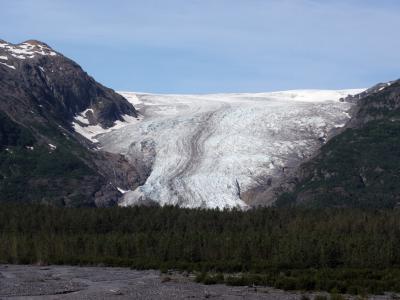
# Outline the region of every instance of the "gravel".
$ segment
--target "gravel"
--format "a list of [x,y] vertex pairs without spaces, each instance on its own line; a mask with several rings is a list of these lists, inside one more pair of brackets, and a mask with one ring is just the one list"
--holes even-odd
[[[224,285],[205,285],[194,282],[193,275],[174,273],[167,275],[153,270],[143,271],[131,270],[127,268],[56,266],[0,265],[0,299],[276,299],[281,300],[300,299],[304,294],[297,292],[286,292],[267,287],[232,287]],[[370,298],[373,299],[391,299],[391,295]],[[313,294],[307,294],[308,298],[313,299]]]

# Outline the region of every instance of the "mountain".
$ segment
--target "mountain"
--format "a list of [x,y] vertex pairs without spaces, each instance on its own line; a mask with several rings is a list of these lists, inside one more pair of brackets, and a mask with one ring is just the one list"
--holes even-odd
[[0,40],[0,59],[1,91],[1,109],[21,118],[23,122],[39,122],[51,119],[55,119],[67,128],[71,127],[71,122],[76,115],[86,110],[88,115],[90,124],[100,124],[105,127],[110,127],[118,120],[122,121],[122,115],[137,116],[134,107],[118,94],[98,83],[86,73],[73,61],[56,52],[45,44],[37,41],[28,41],[18,45],[12,45]]
[[277,202],[277,206],[298,205],[317,207],[351,207],[374,208],[390,208],[397,207],[400,203],[400,80],[378,85],[354,97],[350,97],[343,100],[355,102],[357,106],[353,107],[353,117],[337,136],[333,138],[320,149],[314,157],[301,165],[286,181]]
[[121,205],[132,205],[153,202],[163,205],[178,205],[182,207],[229,208],[237,207],[245,210],[252,206],[270,204],[268,198],[255,196],[259,187],[269,187],[280,181],[281,177],[307,159],[324,144],[326,139],[335,132],[349,120],[348,112],[353,108],[353,103],[338,101],[343,97],[361,92],[362,90],[327,91],[319,90],[298,90],[266,93],[192,95],[162,95],[121,92],[123,96],[131,102],[144,117],[139,122],[93,137],[104,150],[117,154],[122,154],[133,164],[148,175],[147,180],[137,188],[126,191],[122,200]]
[[13,44],[0,40],[0,201],[39,202],[70,206],[105,206],[114,205],[122,195],[118,189],[133,187],[141,182],[137,169],[128,163],[123,156],[99,151],[94,144],[76,132],[76,128],[96,127],[105,131],[110,130],[117,124],[124,124],[127,118],[138,118],[137,113],[133,105],[114,91],[99,84],[77,64],[42,42],[32,40],[19,44]]
[[265,93],[190,95],[162,95],[126,92],[117,93],[99,84],[74,62],[42,42],[31,40],[17,45],[0,40],[0,201],[35,202],[64,206],[101,206],[149,204],[170,205],[193,208],[241,208],[273,205],[282,206],[303,205],[309,207],[395,207],[400,205],[400,143],[400,81],[382,83],[366,90],[301,90]]

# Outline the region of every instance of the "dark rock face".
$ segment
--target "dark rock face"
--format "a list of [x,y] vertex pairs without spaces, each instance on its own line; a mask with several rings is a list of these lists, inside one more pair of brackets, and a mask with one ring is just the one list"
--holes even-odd
[[76,63],[51,49],[46,44],[35,41],[30,41],[17,45],[8,44],[0,41],[0,75],[1,81],[0,85],[1,109],[16,117],[26,116],[29,122],[34,114],[34,118],[39,120],[53,118],[59,122],[63,122],[65,126],[69,126],[75,115],[87,109],[94,110],[90,119],[91,124],[99,124],[103,127],[111,127],[116,120],[121,120],[123,115],[137,116],[134,107],[121,96],[98,83],[84,71]]
[[340,99],[340,101],[344,101],[353,103],[357,103],[362,99],[368,96],[372,95],[381,91],[385,88],[391,85],[391,84],[395,82],[393,81],[386,83],[379,83],[364,91],[358,94],[354,95],[350,95],[344,98]]
[[279,196],[276,203],[281,206],[292,205],[302,205],[318,207],[345,207],[392,208],[397,206],[400,201],[400,149],[400,79],[389,83],[379,85],[351,99],[358,99],[352,119],[340,133],[323,146],[315,156],[301,165],[298,169],[285,179],[277,189]]
[[118,191],[117,187],[124,189],[134,188],[145,180],[139,176],[139,172],[121,156],[92,150],[93,145],[74,131],[71,124],[75,117],[83,111],[87,111],[89,125],[99,125],[104,128],[112,127],[116,120],[123,121],[123,115],[137,117],[136,110],[126,99],[98,83],[71,60],[58,53],[42,42],[32,40],[16,45],[0,41],[0,201],[41,202],[70,206],[106,206],[115,205],[122,194]]
[[385,84],[380,84],[379,87],[370,93],[362,96],[358,102],[357,109],[349,125],[352,127],[361,127],[367,123],[374,120],[380,120],[384,119],[393,121],[397,121],[400,113],[400,80],[396,80]]

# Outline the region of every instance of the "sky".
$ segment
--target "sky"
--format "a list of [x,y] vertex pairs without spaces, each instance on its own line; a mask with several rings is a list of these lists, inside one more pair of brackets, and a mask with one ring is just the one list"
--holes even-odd
[[400,68],[398,31],[400,27],[400,0],[161,0],[84,0],[0,0],[1,13],[0,24],[0,38],[13,43],[19,43],[29,39],[41,40],[78,63],[99,82],[116,90],[161,93],[260,92],[294,89],[326,89],[365,88],[377,83],[399,78]]

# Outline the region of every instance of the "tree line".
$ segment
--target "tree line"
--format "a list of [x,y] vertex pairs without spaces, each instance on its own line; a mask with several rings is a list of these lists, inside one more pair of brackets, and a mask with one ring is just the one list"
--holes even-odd
[[253,209],[248,211],[228,210],[183,209],[175,207],[87,208],[63,208],[50,206],[1,204],[0,209],[0,263],[33,264],[37,263],[124,266],[140,269],[160,269],[164,271],[171,269],[185,270],[198,272],[198,280],[206,283],[225,282],[232,284],[266,284],[288,289],[316,289],[327,290],[336,289],[341,292],[380,292],[389,290],[400,291],[400,210],[318,209],[290,208],[286,209],[272,208]]

